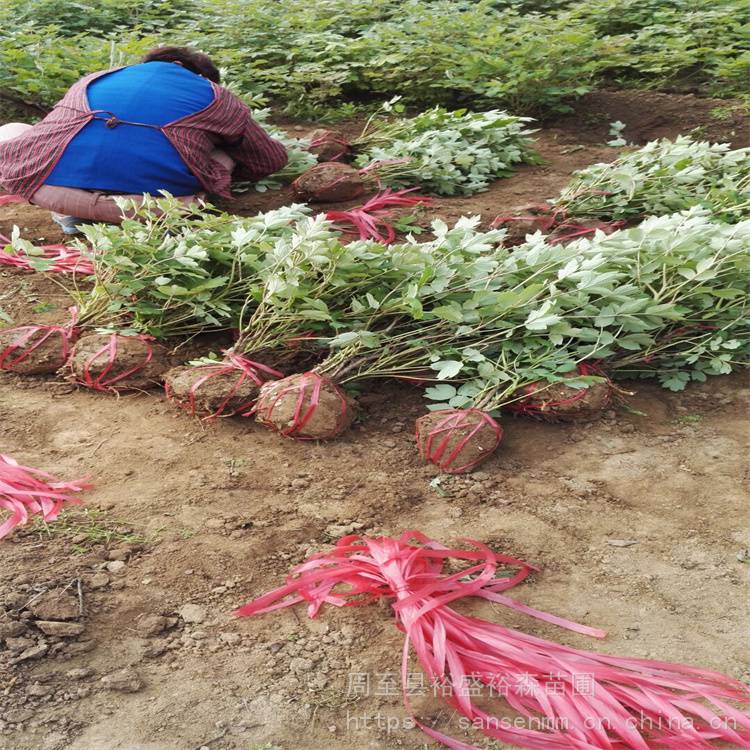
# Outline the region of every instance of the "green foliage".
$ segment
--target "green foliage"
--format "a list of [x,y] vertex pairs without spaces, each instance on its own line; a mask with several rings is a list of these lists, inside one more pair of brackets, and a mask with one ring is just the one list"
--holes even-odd
[[750,93],[750,3],[746,0],[581,0],[477,0],[323,0],[317,3],[294,0],[165,0],[147,4],[129,0],[9,0],[0,11],[3,37],[0,43],[0,87],[38,104],[49,105],[80,75],[100,67],[110,58],[112,44],[128,61],[152,43],[192,44],[213,55],[247,95],[261,95],[295,115],[334,119],[397,94],[410,106],[505,108],[518,113],[536,114],[567,110],[570,100],[603,82],[740,97]]
[[554,203],[574,216],[594,216],[609,219],[630,219],[679,211],[698,205],[707,207],[717,220],[736,221],[750,217],[750,148],[732,150],[727,144],[713,144],[695,141],[688,136],[679,136],[675,140],[663,139],[621,156],[615,162],[595,164],[577,172]]
[[200,331],[228,329],[235,326],[265,257],[279,238],[294,232],[294,222],[303,218],[308,210],[300,206],[285,207],[256,217],[240,218],[210,210],[196,212],[172,198],[146,200],[134,219],[127,219],[120,225],[90,225],[83,228],[86,239],[95,250],[92,257],[96,270],[96,283],[92,290],[79,290],[74,294],[82,324],[90,326],[125,327],[161,338]]
[[153,0],[146,2],[139,0],[87,0],[83,2],[72,0],[5,0],[0,13],[0,17],[5,31],[19,24],[34,24],[38,27],[57,27],[61,36],[74,36],[87,33],[93,36],[105,35],[115,32],[137,28],[147,32],[157,32],[166,27],[174,27],[196,18],[196,9],[192,0]]
[[13,94],[24,101],[44,107],[50,107],[64,95],[70,86],[84,75],[95,71],[136,62],[139,56],[156,43],[155,37],[138,37],[134,35],[124,35],[117,40],[105,41],[98,37],[84,33],[69,36],[61,34],[58,26],[40,27],[30,22],[4,30],[0,46],[0,96],[4,90]]
[[399,119],[370,127],[361,140],[374,143],[360,148],[355,164],[361,168],[373,161],[409,159],[404,176],[393,179],[384,178],[383,183],[395,187],[418,185],[429,192],[443,195],[472,194],[486,189],[492,179],[512,175],[514,165],[520,162],[534,162],[536,158],[530,147],[529,135],[533,132],[524,128],[528,118],[519,118],[497,110],[475,113],[459,110],[450,112],[440,108],[434,108],[408,119]]

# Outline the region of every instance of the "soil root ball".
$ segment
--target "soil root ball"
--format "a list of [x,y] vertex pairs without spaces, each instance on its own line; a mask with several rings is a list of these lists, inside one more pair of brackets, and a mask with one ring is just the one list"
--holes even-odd
[[292,184],[293,191],[297,197],[308,202],[341,202],[356,199],[365,192],[365,184],[358,170],[348,165],[337,162],[324,162],[314,166],[298,177]]
[[166,397],[191,414],[207,417],[229,416],[239,414],[246,416],[255,404],[260,388],[266,377],[249,367],[240,366],[230,361],[195,366],[187,365],[176,367],[169,370],[164,376]]
[[58,325],[27,325],[0,330],[0,369],[24,375],[39,375],[55,373],[68,359],[75,334],[72,328]]
[[112,333],[110,334],[92,334],[82,337],[74,346],[69,363],[73,379],[80,384],[93,389],[105,391],[134,390],[147,389],[161,382],[163,376],[170,365],[168,349],[144,336],[129,336]]
[[435,465],[443,472],[452,474],[469,472],[493,454],[502,441],[503,433],[501,425],[485,412],[478,409],[457,410],[447,409],[430,412],[416,420],[416,437],[419,454],[422,459]]
[[506,215],[498,216],[493,223],[494,227],[506,229],[506,234],[503,244],[508,247],[522,244],[525,240],[526,236],[540,231],[546,234],[555,226],[554,216],[551,212],[552,207],[544,204],[530,204],[511,208]]
[[[551,422],[589,422],[600,418],[612,402],[612,386],[608,379],[582,388],[574,388],[561,382],[553,383],[537,382],[524,387],[520,395],[525,394],[524,398],[509,406],[508,410],[515,413],[534,417]],[[566,377],[576,377],[580,374],[595,374],[588,371],[570,374]]]
[[318,156],[320,162],[338,161],[346,158],[351,151],[351,146],[340,131],[324,129],[317,129],[310,134],[311,144],[308,151]]
[[287,437],[303,440],[323,440],[337,438],[352,424],[355,414],[355,405],[339,386],[326,377],[311,371],[306,373],[296,374],[280,380],[267,382],[261,388],[256,407],[256,420],[265,426]]

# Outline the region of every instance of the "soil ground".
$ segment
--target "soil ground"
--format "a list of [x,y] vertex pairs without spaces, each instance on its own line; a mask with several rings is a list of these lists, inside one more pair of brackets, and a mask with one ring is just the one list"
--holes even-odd
[[[464,602],[458,608],[566,644],[616,654],[684,661],[750,680],[747,628],[750,567],[739,559],[750,544],[748,505],[748,414],[750,378],[739,372],[673,395],[649,383],[626,384],[634,391],[629,410],[614,409],[592,426],[553,425],[506,418],[506,441],[499,452],[474,475],[432,482],[436,472],[419,464],[413,444],[412,421],[424,411],[418,389],[407,385],[375,383],[363,399],[363,419],[341,440],[328,444],[293,443],[237,418],[206,426],[151,393],[111,398],[50,380],[4,375],[0,381],[0,451],[66,479],[90,475],[96,487],[85,494],[86,509],[47,527],[28,527],[0,544],[0,745],[3,750],[274,750],[435,747],[409,725],[397,686],[402,637],[387,606],[327,611],[311,622],[302,608],[239,621],[231,610],[279,583],[291,566],[347,532],[398,534],[412,527],[447,543],[471,536],[544,568],[513,594],[527,604],[610,631],[602,644],[495,606]],[[538,137],[546,165],[527,168],[473,199],[439,199],[430,213],[448,218],[479,212],[488,221],[516,205],[553,196],[575,169],[618,153],[603,145],[610,121],[621,119],[632,142],[701,128],[706,137],[750,145],[750,122],[729,104],[656,94],[618,92],[587,96],[574,116],[547,124]],[[17,320],[61,317],[65,300],[54,285],[35,276],[6,271],[0,274],[0,307]],[[0,208],[0,233],[17,224],[28,239],[61,240],[45,213],[27,205]],[[413,700],[421,719],[484,747],[503,748],[462,730],[456,718],[416,685]],[[283,193],[244,196],[235,210],[252,213],[289,198]],[[31,623],[42,618],[69,621],[71,635],[46,635]]]

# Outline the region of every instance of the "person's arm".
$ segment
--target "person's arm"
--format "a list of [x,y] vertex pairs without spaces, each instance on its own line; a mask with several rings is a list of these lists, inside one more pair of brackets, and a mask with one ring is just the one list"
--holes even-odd
[[288,155],[284,146],[278,141],[272,138],[253,120],[248,107],[230,92],[224,89],[221,95],[225,97],[230,123],[224,132],[219,134],[222,140],[216,145],[226,152],[236,163],[233,179],[256,181],[280,170],[288,163]]

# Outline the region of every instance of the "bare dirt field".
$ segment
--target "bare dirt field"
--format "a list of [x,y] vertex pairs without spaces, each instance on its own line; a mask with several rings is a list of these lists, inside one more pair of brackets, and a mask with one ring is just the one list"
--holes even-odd
[[[363,400],[363,419],[341,440],[328,444],[291,443],[240,418],[206,424],[184,415],[154,393],[115,397],[77,390],[59,381],[0,375],[0,451],[66,479],[90,475],[96,487],[85,494],[85,508],[48,527],[27,527],[0,543],[0,747],[4,750],[334,750],[437,747],[409,724],[397,684],[402,640],[388,606],[327,610],[311,622],[301,607],[246,620],[231,617],[232,609],[281,582],[291,566],[349,532],[397,535],[412,527],[447,543],[468,536],[543,567],[513,595],[531,606],[610,631],[600,643],[493,605],[461,602],[459,609],[565,644],[617,654],[688,662],[750,680],[748,640],[750,565],[740,559],[750,546],[749,374],[739,373],[671,394],[650,383],[630,383],[629,409],[613,409],[597,424],[570,426],[507,418],[502,449],[473,475],[432,482],[436,470],[420,465],[414,446],[413,420],[424,411],[418,388],[391,383],[374,383]],[[621,119],[635,143],[700,128],[705,137],[750,145],[750,120],[725,103],[656,94],[601,94],[584,98],[577,115],[546,124],[537,144],[547,164],[527,168],[472,199],[438,199],[429,214],[448,218],[479,212],[487,222],[516,205],[553,196],[577,167],[617,156],[605,143],[609,121]],[[6,270],[0,274],[0,307],[18,321],[64,318],[65,296],[50,281]],[[0,208],[0,233],[18,224],[28,239],[62,239],[43,211],[24,205]],[[412,697],[420,719],[482,747],[505,748],[466,731],[425,689]],[[283,192],[242,197],[233,210],[250,214],[290,199]],[[57,621],[47,634],[34,622]]]

